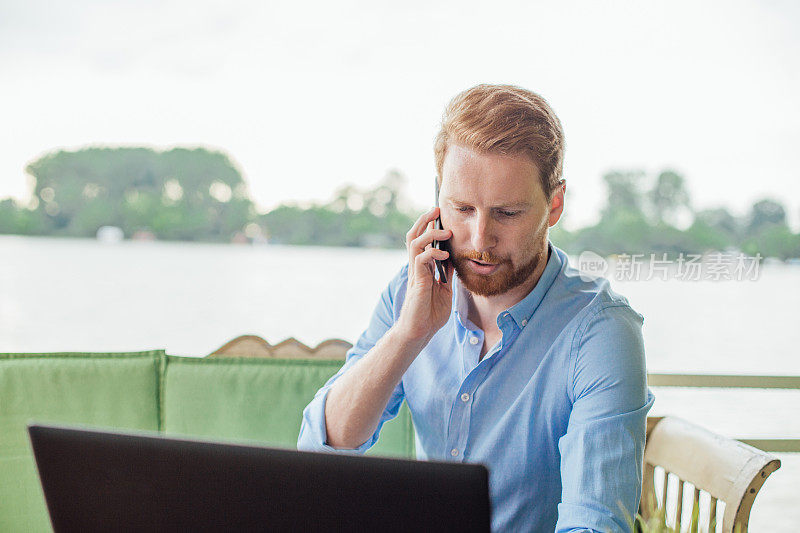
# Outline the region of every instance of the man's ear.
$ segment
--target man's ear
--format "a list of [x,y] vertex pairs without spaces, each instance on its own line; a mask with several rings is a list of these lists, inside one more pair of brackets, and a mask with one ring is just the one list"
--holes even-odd
[[550,203],[550,211],[548,223],[550,227],[554,226],[558,221],[563,213],[564,205],[564,197],[566,189],[566,181],[562,179],[560,183],[554,191]]

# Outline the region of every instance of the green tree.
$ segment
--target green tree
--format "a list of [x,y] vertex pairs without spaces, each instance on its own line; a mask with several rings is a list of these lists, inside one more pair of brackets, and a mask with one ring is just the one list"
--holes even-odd
[[603,177],[607,192],[607,202],[602,214],[602,218],[607,219],[613,218],[622,212],[626,212],[624,216],[634,216],[639,213],[643,213],[643,197],[640,188],[640,182],[644,174],[641,170],[635,170],[623,171],[617,170],[606,173]]
[[649,245],[651,234],[651,227],[643,213],[625,209],[616,212],[612,215],[602,218],[600,222],[594,226],[582,229],[577,234],[574,241],[578,251],[590,250],[602,255],[607,255],[625,253],[637,253],[652,249]]
[[740,221],[723,207],[709,209],[703,210],[695,214],[695,222],[711,229],[718,233],[726,239],[730,245],[734,243],[740,238],[742,230]]
[[139,147],[89,148],[76,151],[56,151],[31,162],[26,170],[35,180],[34,194],[39,201],[38,213],[45,219],[56,234],[72,236],[93,236],[101,225],[119,225],[128,236],[138,229],[152,230],[161,239],[228,240],[254,218],[254,210],[241,174],[226,154],[202,148],[178,148],[162,151]]
[[401,247],[405,245],[405,235],[417,216],[400,210],[405,179],[398,171],[391,171],[374,187],[363,191],[349,183],[337,189],[332,200],[325,205],[315,205],[304,209],[294,205],[282,205],[259,218],[260,224],[265,227],[273,242],[304,245],[358,246],[371,245]]
[[665,170],[659,174],[655,181],[653,188],[648,193],[648,197],[652,206],[654,216],[656,223],[667,223],[675,225],[681,210],[690,211],[690,197],[685,185],[684,177],[672,170]]
[[0,233],[7,234],[12,234],[19,233],[19,224],[18,220],[19,214],[19,209],[16,203],[13,199],[8,198],[0,201]]
[[746,230],[746,236],[751,237],[759,233],[764,228],[770,226],[786,226],[786,211],[782,204],[771,199],[764,199],[757,202],[752,206],[748,219]]
[[[571,251],[578,252],[585,250],[591,250],[602,255],[637,252],[646,249],[651,230],[643,210],[644,199],[640,189],[640,182],[645,173],[639,170],[617,170],[606,173],[603,178],[606,188],[606,203],[602,210],[600,221],[594,226],[583,228],[575,232],[567,242],[574,247]],[[563,240],[564,234],[558,230],[553,236]]]
[[777,224],[763,226],[760,231],[744,240],[741,247],[742,251],[750,255],[760,254],[765,257],[773,257],[783,259],[800,257],[800,234],[793,234],[789,228],[785,225]]
[[37,235],[46,232],[46,222],[38,213],[33,210],[25,208],[17,204],[17,202],[10,198],[0,200],[0,234]]

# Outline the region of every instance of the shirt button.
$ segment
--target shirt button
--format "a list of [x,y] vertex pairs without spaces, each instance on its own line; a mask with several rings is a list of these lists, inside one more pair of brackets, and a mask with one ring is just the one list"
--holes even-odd
[[459,450],[455,448],[451,450],[450,453],[452,457],[455,457],[459,455]]
[[462,401],[464,402],[468,402],[470,397],[471,396],[467,393],[462,393],[461,398]]
[[469,339],[470,344],[474,345],[478,344],[479,340],[477,337],[473,336]]
[[526,326],[527,322],[526,318],[525,320],[524,318],[521,322],[522,327],[523,326]]

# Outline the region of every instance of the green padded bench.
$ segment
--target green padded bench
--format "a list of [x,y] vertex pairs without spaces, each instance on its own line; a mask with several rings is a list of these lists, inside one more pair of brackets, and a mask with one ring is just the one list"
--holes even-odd
[[[342,365],[342,361],[331,360],[239,358],[201,358],[169,356],[159,350],[127,353],[0,354],[0,531],[51,531],[26,432],[26,424],[31,421],[87,425],[92,427],[146,430],[235,442],[253,442],[271,446],[289,448],[295,447],[304,408],[316,392]],[[380,440],[368,453],[387,456],[414,457],[414,435],[409,409],[404,405],[397,417],[382,428]]]

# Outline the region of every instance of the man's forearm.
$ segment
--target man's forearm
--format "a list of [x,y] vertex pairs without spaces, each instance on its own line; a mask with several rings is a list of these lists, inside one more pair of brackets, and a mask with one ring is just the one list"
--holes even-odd
[[[394,390],[413,361],[433,336],[447,321],[451,311],[452,285],[434,280],[434,260],[446,261],[450,253],[431,246],[434,240],[447,240],[453,232],[432,227],[440,211],[437,206],[420,216],[406,236],[406,243],[409,253],[408,276],[403,306],[397,321],[366,354],[334,382],[326,398],[324,413],[326,429],[325,439],[328,445],[337,448],[353,449],[364,443],[375,431]],[[454,266],[448,261],[448,279],[452,279]]]
[[335,448],[351,449],[359,446],[372,436],[395,388],[410,365],[430,339],[419,339],[413,340],[394,325],[369,352],[350,369],[337,379],[329,391],[325,406],[325,418],[327,433],[327,444]]

